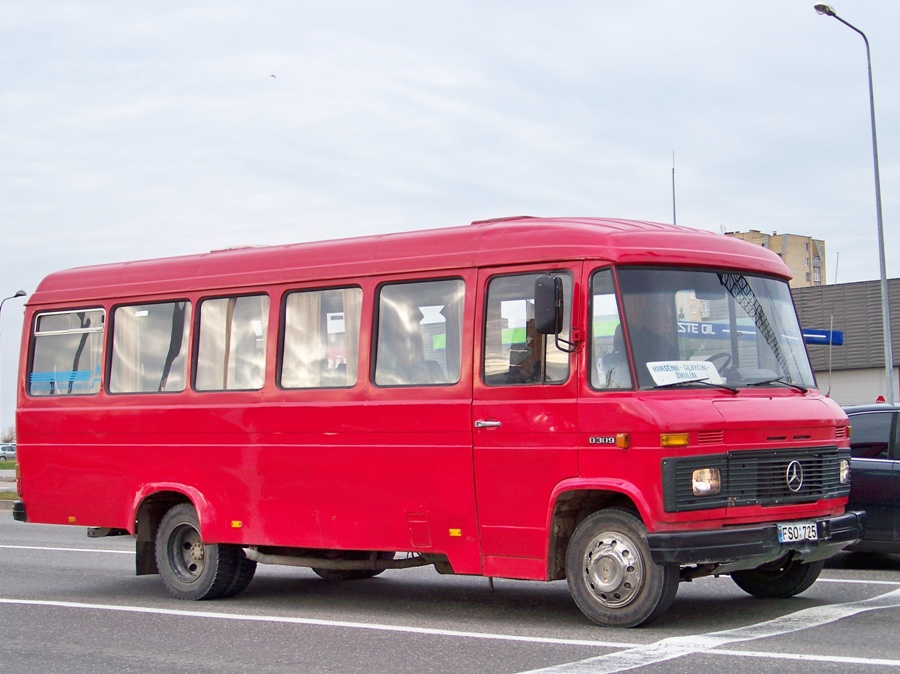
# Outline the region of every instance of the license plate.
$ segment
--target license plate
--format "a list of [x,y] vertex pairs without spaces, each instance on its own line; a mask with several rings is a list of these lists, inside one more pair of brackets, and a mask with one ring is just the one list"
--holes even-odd
[[788,543],[807,540],[818,540],[818,535],[817,524],[814,522],[793,522],[789,523],[777,523],[779,541],[783,543]]

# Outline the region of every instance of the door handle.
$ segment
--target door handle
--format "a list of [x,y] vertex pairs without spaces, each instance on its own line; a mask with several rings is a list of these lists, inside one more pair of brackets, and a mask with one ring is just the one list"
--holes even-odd
[[476,428],[497,428],[502,426],[502,422],[497,420],[476,420],[474,424]]

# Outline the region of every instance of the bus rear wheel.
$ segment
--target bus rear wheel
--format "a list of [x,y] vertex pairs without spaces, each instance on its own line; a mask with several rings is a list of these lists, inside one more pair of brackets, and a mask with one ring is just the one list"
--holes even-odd
[[176,598],[186,600],[198,600],[213,599],[236,595],[247,587],[255,572],[256,563],[246,558],[240,546],[221,544],[205,544],[201,537],[198,518],[193,505],[184,503],[174,506],[163,517],[158,528],[156,540],[156,559],[159,572],[168,591]]
[[824,567],[824,560],[810,563],[802,563],[797,560],[786,561],[782,560],[750,570],[736,571],[731,574],[732,580],[743,590],[749,594],[762,598],[785,598],[794,596],[803,592],[811,587],[818,577]]
[[679,581],[679,570],[677,566],[656,564],[652,560],[643,523],[628,511],[610,509],[593,513],[577,526],[569,543],[566,560],[567,581],[575,603],[590,620],[602,626],[632,627],[650,622],[666,611],[675,599]]

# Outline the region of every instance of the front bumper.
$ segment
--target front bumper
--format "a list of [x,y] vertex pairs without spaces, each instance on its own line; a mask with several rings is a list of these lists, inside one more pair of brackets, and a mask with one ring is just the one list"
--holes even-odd
[[865,511],[850,511],[843,514],[826,518],[815,518],[818,530],[818,541],[779,542],[776,523],[754,526],[698,531],[647,534],[653,561],[658,564],[698,565],[714,564],[724,568],[723,572],[756,567],[781,558],[788,554],[804,562],[811,562],[829,558],[844,548],[857,542],[864,532]]

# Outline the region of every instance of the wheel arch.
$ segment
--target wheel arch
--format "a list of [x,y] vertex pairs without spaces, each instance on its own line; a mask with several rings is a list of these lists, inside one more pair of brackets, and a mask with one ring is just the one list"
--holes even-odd
[[559,484],[553,494],[549,511],[548,532],[549,532],[547,566],[548,580],[561,580],[566,578],[566,558],[569,542],[578,524],[591,514],[604,509],[615,508],[627,511],[637,516],[646,526],[648,507],[637,490],[628,488],[624,485],[597,484],[596,482],[570,481]]
[[136,496],[134,510],[134,533],[136,540],[136,575],[151,575],[159,573],[155,552],[157,531],[164,515],[174,506],[183,503],[191,503],[197,510],[199,521],[203,521],[207,503],[196,490],[178,485],[159,485],[155,487],[146,487]]

